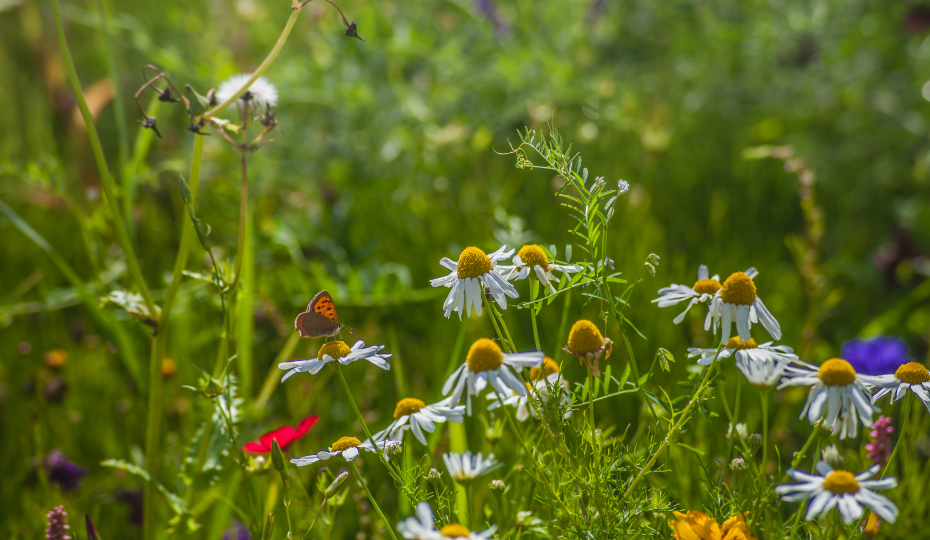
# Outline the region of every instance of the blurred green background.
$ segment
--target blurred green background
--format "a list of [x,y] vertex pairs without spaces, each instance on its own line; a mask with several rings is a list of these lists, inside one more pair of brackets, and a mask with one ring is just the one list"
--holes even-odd
[[[813,363],[838,354],[841,343],[861,335],[888,334],[904,337],[914,358],[926,358],[930,311],[930,4],[911,2],[773,0],[652,2],[481,0],[348,2],[339,4],[366,42],[345,38],[337,12],[323,2],[309,4],[267,78],[279,88],[278,125],[271,142],[250,157],[250,240],[245,285],[235,318],[237,373],[248,406],[254,403],[292,331],[292,319],[318,290],[329,289],[354,336],[394,351],[395,369],[389,373],[357,364],[353,382],[373,427],[380,430],[405,394],[436,400],[462,322],[442,318],[443,291],[430,288],[428,279],[447,273],[438,262],[473,244],[490,252],[501,245],[556,244],[562,256],[572,222],[553,195],[559,179],[544,171],[514,168],[514,156],[500,156],[522,127],[558,127],[595,176],[631,182],[608,237],[608,254],[630,279],[650,252],[662,257],[656,274],[635,288],[628,314],[647,339],[632,339],[637,359],[645,367],[660,345],[677,355],[671,372],[652,381],[676,396],[688,346],[708,345],[700,308],[675,327],[676,308],[661,310],[648,302],[663,285],[694,282],[700,263],[723,275],[755,266],[760,295],[782,324],[785,343]],[[132,373],[133,359],[118,356],[106,329],[79,304],[74,289],[40,249],[0,217],[0,529],[7,537],[40,531],[53,503],[90,513],[106,538],[133,538],[128,500],[140,482],[98,465],[109,457],[140,463],[145,436],[146,397]],[[254,70],[274,44],[291,10],[286,0],[104,1],[112,15],[118,81],[110,81],[97,1],[66,0],[62,6],[69,43],[117,181],[134,178],[130,226],[146,278],[157,299],[164,293],[186,214],[177,188],[179,174],[188,176],[192,136],[182,106],[163,104],[157,114],[161,135],[135,153],[141,115],[132,100],[148,62],[204,93],[232,74]],[[63,70],[48,2],[0,0],[0,198],[50,242],[97,296],[131,287],[82,124]],[[170,329],[168,355],[179,368],[166,382],[164,482],[170,487],[188,442],[203,418],[204,404],[182,387],[215,362],[222,321],[216,291],[206,282],[186,280]],[[271,394],[266,404],[248,415],[243,439],[316,413],[322,420],[293,450],[297,454],[314,452],[359,429],[335,379],[299,376]],[[197,215],[211,226],[214,252],[221,260],[235,256],[239,198],[238,154],[215,134],[207,139]],[[54,447],[90,472],[79,489],[62,495],[40,483],[35,465]],[[109,308],[104,317],[130,334],[140,374],[145,374],[148,328]],[[636,423],[641,402],[628,395],[597,409],[601,425]],[[561,344],[559,300],[541,314],[542,342],[551,356]],[[533,347],[528,312],[509,309],[505,315],[519,345]],[[792,145],[788,167],[783,159],[747,159],[747,147]],[[127,150],[141,161],[120,175],[119,114],[129,124]],[[703,494],[692,485],[671,485],[672,499],[698,507]],[[494,335],[486,316],[468,321],[467,340]],[[195,242],[188,270],[208,273],[208,258]],[[69,361],[56,372],[43,362],[52,349],[64,349]],[[315,355],[319,340],[303,340],[286,360]],[[574,296],[570,318],[599,316]],[[228,513],[216,512],[212,531],[228,527]],[[52,378],[67,383],[60,396],[47,394]],[[568,378],[582,381],[582,368],[566,361]],[[786,451],[807,431],[785,433]],[[619,369],[629,358],[618,351],[610,361]],[[800,406],[782,414],[785,425]]]

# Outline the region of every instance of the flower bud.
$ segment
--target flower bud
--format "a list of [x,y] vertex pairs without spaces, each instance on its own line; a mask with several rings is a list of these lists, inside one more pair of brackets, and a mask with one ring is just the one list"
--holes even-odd
[[501,480],[492,480],[489,485],[490,490],[495,493],[499,494],[504,492],[507,487],[505,483]]
[[621,179],[621,180],[618,181],[618,195],[622,195],[629,191],[630,186],[629,183]]
[[336,495],[336,493],[341,485],[345,482],[349,474],[348,471],[342,471],[332,482],[327,488],[324,494],[324,499],[329,499]]
[[731,460],[730,469],[738,473],[742,473],[748,468],[748,464],[740,457],[737,457]]
[[434,468],[430,468],[430,469],[427,475],[427,480],[437,488],[442,482],[441,478],[441,474],[438,470]]
[[283,453],[278,444],[277,439],[273,439],[271,452],[272,462],[275,470],[281,473],[286,470],[285,459]]
[[747,438],[747,444],[751,450],[755,450],[762,447],[763,441],[762,435],[758,433],[752,433]]
[[829,445],[822,450],[821,459],[834,469],[845,469],[845,459],[835,445]]

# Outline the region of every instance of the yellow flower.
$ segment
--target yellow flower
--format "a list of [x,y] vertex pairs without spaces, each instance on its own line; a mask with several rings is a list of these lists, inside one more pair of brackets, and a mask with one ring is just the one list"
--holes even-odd
[[703,513],[689,510],[686,514],[674,511],[675,520],[669,520],[669,524],[673,531],[673,538],[680,540],[757,540],[747,526],[742,515],[735,515],[725,521],[722,528],[717,523],[714,518]]

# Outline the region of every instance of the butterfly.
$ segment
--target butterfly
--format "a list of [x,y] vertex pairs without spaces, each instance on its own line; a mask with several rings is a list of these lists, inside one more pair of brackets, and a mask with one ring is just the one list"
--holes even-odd
[[[313,338],[337,335],[346,326],[340,323],[332,297],[327,291],[321,291],[315,295],[309,304],[306,311],[298,315],[295,321],[295,328],[302,338]],[[351,335],[353,333],[351,328],[346,327]]]

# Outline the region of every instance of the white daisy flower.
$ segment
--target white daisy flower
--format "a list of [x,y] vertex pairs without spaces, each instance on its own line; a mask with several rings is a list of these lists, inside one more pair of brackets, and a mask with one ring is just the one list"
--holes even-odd
[[506,280],[517,280],[526,279],[532,271],[543,286],[548,286],[553,294],[557,292],[554,284],[559,283],[551,271],[559,271],[567,274],[579,272],[581,268],[575,265],[561,265],[551,264],[545,252],[537,245],[524,245],[513,259],[513,266],[499,266],[500,271]]
[[744,341],[738,335],[729,339],[725,347],[717,354],[717,349],[688,348],[688,358],[700,357],[697,363],[704,366],[713,364],[715,356],[720,360],[735,356],[737,361],[752,362],[760,364],[777,361],[798,361],[798,357],[793,354],[793,350],[789,347],[781,345],[772,345],[773,342],[767,342],[760,345],[752,338]]
[[781,330],[778,322],[757,295],[757,290],[752,278],[758,274],[753,267],[744,272],[737,272],[729,276],[722,285],[720,290],[715,293],[711,301],[708,313],[705,319],[705,330],[713,330],[715,334],[717,326],[722,322],[722,341],[729,341],[732,323],[736,323],[738,334],[742,340],[748,341],[752,337],[750,331],[752,323],[761,323],[774,340],[781,339]]
[[507,386],[519,395],[526,395],[527,388],[518,375],[512,370],[516,369],[519,373],[522,368],[540,366],[545,355],[541,352],[503,353],[500,347],[492,340],[482,337],[471,345],[464,363],[452,373],[443,386],[443,395],[450,395],[449,406],[457,405],[464,393],[466,397],[466,412],[470,416],[472,411],[471,400],[472,396],[481,393],[489,384],[494,391],[503,395]]
[[706,302],[712,299],[722,286],[719,281],[719,275],[709,276],[709,271],[707,265],[700,265],[698,275],[698,280],[691,287],[679,284],[673,284],[658,291],[659,297],[651,301],[660,307],[667,307],[679,304],[684,301],[689,302],[684,311],[674,318],[674,323],[678,324],[683,320],[686,314],[694,304]]
[[917,396],[930,412],[930,371],[920,363],[914,362],[908,362],[898,368],[894,374],[875,376],[874,386],[881,388],[872,398],[873,403],[885,395],[890,394],[890,403],[903,398],[909,388]]
[[799,418],[806,417],[813,424],[823,417],[825,426],[830,426],[834,433],[839,430],[841,439],[857,436],[858,419],[866,428],[872,425],[873,410],[870,393],[867,385],[875,385],[875,377],[857,374],[852,366],[845,359],[833,358],[826,361],[819,367],[798,361],[795,365],[786,365],[785,375],[778,387],[780,389],[789,386],[812,386],[811,391]]
[[461,321],[463,312],[470,316],[473,308],[478,315],[482,315],[482,305],[483,297],[482,284],[486,287],[497,304],[504,310],[507,306],[507,296],[518,299],[519,295],[515,287],[500,274],[497,263],[513,255],[514,250],[507,251],[505,245],[488,255],[476,247],[468,247],[463,250],[457,262],[444,257],[441,261],[442,265],[451,271],[450,275],[430,280],[431,285],[435,287],[444,286],[451,289],[443,305],[445,318],[449,318],[453,311],[458,312]]
[[[251,97],[252,107],[261,108],[268,106],[274,107],[276,105],[278,94],[275,86],[263,77],[259,77],[249,88],[247,92]],[[221,103],[225,102],[238,92],[248,81],[251,77],[251,74],[238,74],[232,76],[222,83],[217,90],[216,95],[217,100]],[[243,100],[242,95],[238,100]]]
[[414,398],[405,398],[397,402],[394,413],[394,421],[384,430],[372,436],[376,440],[387,438],[397,440],[403,440],[403,434],[408,430],[412,431],[414,435],[422,444],[428,445],[423,432],[434,432],[436,423],[447,422],[462,423],[465,412],[465,406],[450,406],[450,397],[428,406],[424,401]]
[[445,526],[438,530],[435,529],[432,508],[427,502],[419,502],[416,508],[416,517],[410,517],[398,523],[397,530],[407,540],[444,540],[460,538],[471,540],[481,540],[490,539],[495,531],[495,526],[480,533],[472,532],[461,524],[453,523]]
[[[567,408],[563,417],[567,419],[571,417],[571,411],[568,407],[570,400],[568,393],[568,382],[561,377],[558,364],[551,358],[545,357],[543,364],[545,371],[538,367],[531,368],[530,375],[532,386],[528,383],[527,388],[535,391],[539,400],[545,403],[552,399],[553,393],[557,394],[560,398],[560,405]],[[499,401],[499,396],[491,393],[487,398],[493,402],[488,405],[488,410],[494,410],[502,404],[516,408],[516,418],[520,421],[524,421],[531,415],[538,418],[538,414],[531,402],[529,395],[519,395],[508,387],[503,394],[503,401]]]
[[291,459],[291,463],[300,466],[305,466],[321,461],[325,461],[340,455],[347,461],[353,461],[359,454],[361,450],[377,453],[379,448],[381,452],[386,453],[395,448],[399,448],[403,443],[399,441],[391,440],[385,440],[374,442],[370,439],[363,443],[356,437],[347,436],[349,437],[343,437],[333,443],[328,450],[324,450],[317,453],[298,458]]
[[750,384],[760,390],[767,390],[775,387],[784,374],[786,368],[790,362],[780,358],[776,358],[761,362],[750,359],[744,356],[738,356],[736,360],[736,365]]
[[863,506],[868,507],[885,522],[894,523],[898,514],[898,509],[890,499],[873,491],[879,489],[891,489],[897,486],[896,478],[870,479],[881,470],[879,465],[875,465],[865,472],[856,475],[841,469],[832,469],[827,463],[819,462],[817,466],[818,475],[794,469],[788,471],[789,476],[801,483],[780,485],[775,488],[775,492],[781,496],[783,500],[790,502],[812,499],[808,507],[805,519],[810,520],[826,514],[836,506],[845,524],[849,525],[862,518],[864,511]]
[[493,453],[484,458],[481,452],[473,454],[469,451],[460,454],[451,452],[443,454],[443,461],[451,478],[455,481],[461,484],[468,484],[479,477],[489,473],[503,466],[504,465],[495,459]]
[[344,341],[332,341],[324,343],[319,350],[317,359],[299,360],[278,363],[279,369],[289,370],[282,378],[282,383],[294,374],[301,372],[307,372],[313,375],[319,372],[326,364],[336,361],[343,365],[347,365],[363,359],[384,370],[390,370],[390,365],[386,359],[393,355],[389,353],[378,354],[385,346],[381,345],[366,347],[364,341],[359,340],[350,348]]

